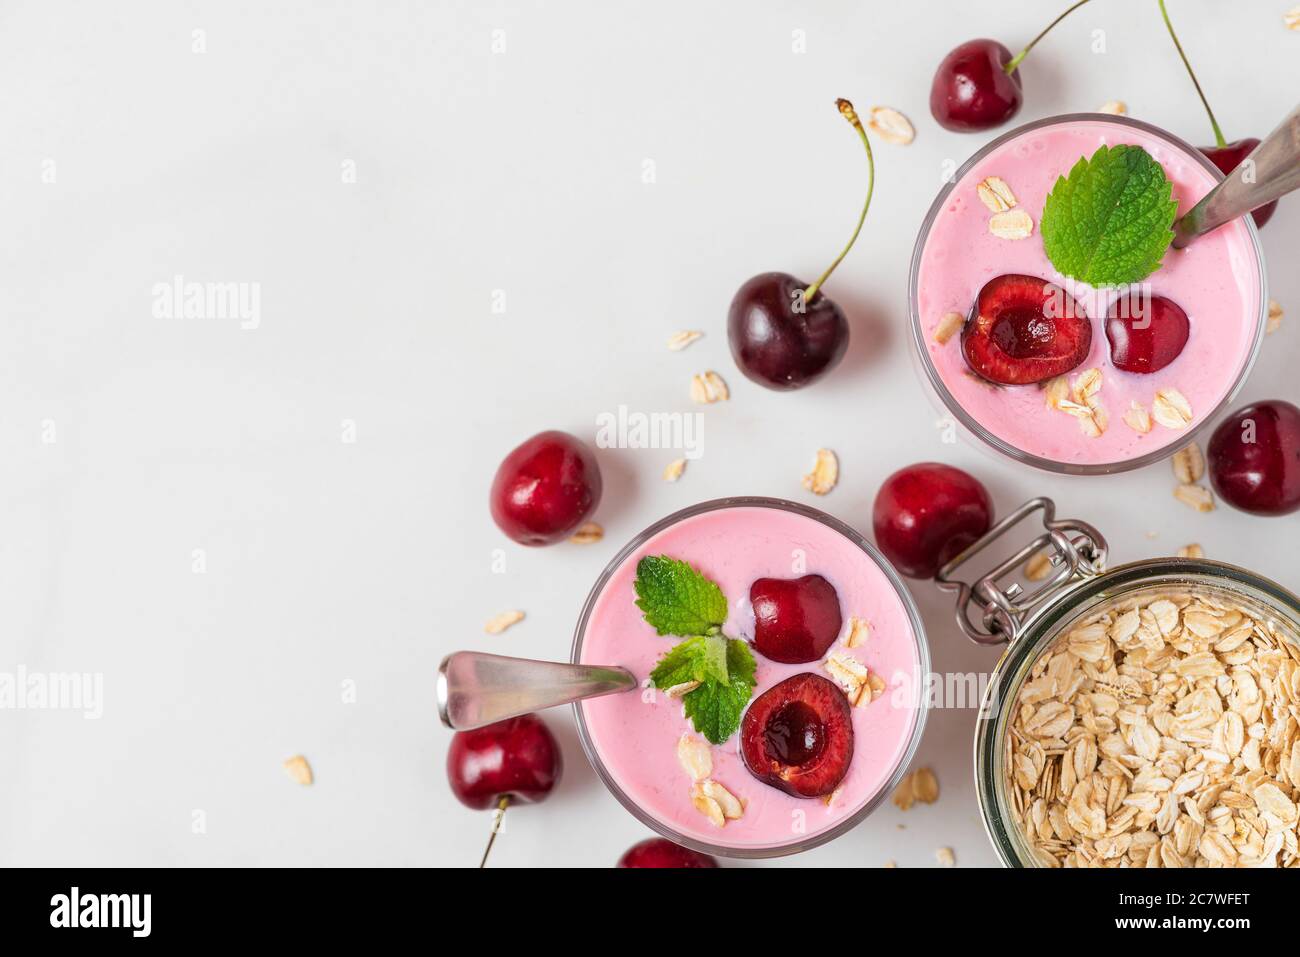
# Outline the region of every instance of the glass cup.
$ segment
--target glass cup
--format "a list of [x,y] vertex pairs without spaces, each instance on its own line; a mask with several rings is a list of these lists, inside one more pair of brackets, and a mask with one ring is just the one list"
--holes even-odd
[[[913,757],[920,740],[926,716],[925,694],[917,694],[912,726],[905,746],[899,753],[883,784],[852,812],[827,829],[811,835],[796,835],[790,840],[761,845],[732,846],[701,840],[677,830],[634,801],[620,786],[606,764],[590,733],[582,702],[574,703],[574,714],[584,752],[607,788],[632,815],[656,832],[678,844],[711,855],[736,858],[765,858],[789,855],[824,844],[854,828],[896,788]],[[892,587],[916,637],[915,654],[918,686],[930,670],[929,652],[920,615],[904,583],[893,568],[866,539],[848,525],[816,509],[785,500],[765,497],[732,497],[701,503],[671,514],[638,534],[611,560],[591,590],[576,625],[571,660],[580,665],[588,623],[599,596],[619,567],[651,538],[682,521],[707,512],[733,508],[766,508],[792,513],[817,521],[847,539],[881,570]],[[816,663],[809,663],[808,670],[816,670]]]
[[[910,266],[908,296],[913,357],[932,400],[962,426],[964,432],[1003,455],[1047,471],[1062,474],[1106,474],[1132,470],[1165,458],[1190,442],[1229,406],[1245,381],[1257,357],[1266,328],[1268,301],[1263,255],[1252,218],[1244,217],[1259,278],[1258,313],[1254,318],[1253,342],[1232,384],[1219,402],[1193,428],[1169,433],[1170,441],[1141,455],[1109,462],[1083,463],[1056,460],[1025,451],[987,429],[961,405],[945,383],[931,357],[923,326],[919,300],[919,278],[923,255],[934,224],[956,188],[971,169],[1004,144],[1031,131],[1070,124],[1103,123],[1142,132],[1156,138],[1195,161],[1217,181],[1223,178],[1215,165],[1197,149],[1158,127],[1126,117],[1092,114],[1066,114],[1036,121],[1013,129],[988,143],[967,160],[941,189],[920,228]],[[1110,428],[1128,428],[1121,420],[1122,409],[1110,410]],[[1095,316],[1093,338],[1104,334]],[[1032,237],[1024,241],[1039,242],[1037,229]]]

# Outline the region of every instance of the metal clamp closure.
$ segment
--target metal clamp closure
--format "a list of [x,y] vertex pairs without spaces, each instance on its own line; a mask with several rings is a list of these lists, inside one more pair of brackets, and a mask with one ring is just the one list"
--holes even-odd
[[[974,642],[989,645],[1013,641],[1018,635],[1025,618],[1037,607],[1081,580],[1104,572],[1107,556],[1107,542],[1092,525],[1076,520],[1055,520],[1055,503],[1045,496],[1030,500],[1001,520],[983,536],[942,567],[936,577],[936,582],[943,591],[957,592],[956,618],[963,633]],[[1019,523],[1040,510],[1044,530],[1018,551],[972,584],[954,577],[959,568]],[[1015,581],[1003,588],[1001,581],[1019,570],[1030,557],[1045,549],[1050,549],[1051,574],[1037,586],[1027,590]],[[972,604],[978,620],[972,620]]]

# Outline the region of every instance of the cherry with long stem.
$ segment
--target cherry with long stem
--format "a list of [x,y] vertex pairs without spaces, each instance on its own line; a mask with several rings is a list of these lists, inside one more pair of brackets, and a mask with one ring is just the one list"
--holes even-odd
[[[1200,151],[1215,165],[1224,176],[1232,174],[1249,156],[1260,143],[1259,138],[1245,137],[1230,142],[1226,139],[1173,26],[1167,10],[1165,0],[1158,0],[1161,15],[1177,52],[1184,65],[1207,115],[1215,137],[1215,146],[1200,147]],[[1252,214],[1257,227],[1264,226],[1276,210],[1278,203],[1274,200],[1255,209]]]
[[848,242],[828,268],[804,291],[804,302],[810,301],[814,297],[820,288],[845,258],[855,243],[863,227],[872,199],[875,175],[874,159],[869,138],[857,113],[851,102],[846,99],[840,98],[835,101],[839,111],[858,133],[866,152],[869,170],[869,182],[866,197],[858,221]]

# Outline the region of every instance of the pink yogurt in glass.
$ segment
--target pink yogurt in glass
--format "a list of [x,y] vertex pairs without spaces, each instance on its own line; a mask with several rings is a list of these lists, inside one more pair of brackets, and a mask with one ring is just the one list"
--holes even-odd
[[[916,305],[927,356],[952,399],[977,425],[1020,452],[1043,459],[1102,471],[1161,451],[1172,452],[1231,395],[1253,357],[1263,321],[1263,279],[1257,244],[1244,218],[1200,238],[1183,250],[1168,249],[1161,266],[1147,280],[1151,294],[1170,298],[1189,316],[1190,334],[1184,350],[1170,365],[1152,374],[1125,373],[1111,365],[1104,325],[1106,310],[1115,295],[1066,280],[1047,259],[1039,230],[1045,200],[1059,176],[1103,145],[1133,144],[1141,147],[1163,166],[1183,215],[1218,182],[1203,157],[1144,127],[1104,119],[1070,120],[1031,128],[996,146],[971,166],[946,195],[925,240],[916,275]],[[969,313],[980,289],[991,279],[1007,273],[1023,273],[1059,283],[1073,294],[1093,322],[1092,346],[1088,357],[1070,376],[1094,367],[1104,374],[1100,397],[1110,421],[1101,437],[1086,437],[1074,417],[1046,406],[1040,385],[996,386],[972,376],[961,351],[960,332],[941,345],[933,333],[945,312]],[[990,175],[1003,178],[1034,223],[1034,232],[1023,240],[1000,239],[989,231],[990,210],[979,199],[975,186]],[[1134,401],[1150,411],[1156,390],[1174,387],[1190,401],[1194,421],[1179,431],[1153,422],[1150,433],[1140,434],[1122,419]]]
[[[754,620],[748,590],[761,577],[793,578],[816,573],[827,579],[838,593],[845,628],[832,650],[853,655],[891,685],[878,700],[852,709],[854,755],[835,800],[796,798],[757,780],[748,771],[739,752],[739,734],[712,748],[713,778],[745,802],[744,816],[718,829],[691,803],[692,779],[678,761],[677,744],[684,733],[702,739],[684,716],[681,702],[651,688],[584,701],[579,705],[594,762],[613,789],[678,841],[723,854],[758,856],[809,847],[839,825],[849,826],[893,786],[918,739],[923,711],[916,701],[929,663],[915,614],[895,573],[850,537],[818,519],[814,510],[768,500],[741,499],[770,504],[718,507],[685,517],[652,534],[619,563],[593,601],[581,639],[580,662],[621,665],[632,671],[643,684],[659,658],[681,639],[657,635],[634,602],[636,565],[645,555],[665,555],[687,561],[722,588],[731,608],[723,633],[732,638],[753,639]],[[769,661],[755,651],[757,685],[752,700],[783,679],[804,671],[829,677],[819,662],[784,664]],[[870,622],[870,637],[851,651],[842,645],[852,615]]]

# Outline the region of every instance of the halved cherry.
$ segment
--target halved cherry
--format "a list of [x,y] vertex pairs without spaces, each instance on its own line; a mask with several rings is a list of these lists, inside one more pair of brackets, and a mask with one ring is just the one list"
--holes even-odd
[[1188,341],[1190,325],[1185,311],[1170,299],[1134,291],[1115,300],[1109,311],[1105,328],[1110,347],[1112,363],[1121,370],[1137,373],[1153,373],[1169,365],[1182,351]]
[[808,575],[797,579],[762,578],[753,582],[750,593],[755,619],[754,647],[767,659],[784,663],[803,663],[819,660],[838,637],[843,622],[838,596],[834,587],[820,575]]
[[797,797],[816,797],[832,792],[843,780],[853,756],[854,734],[849,702],[838,686],[831,681],[813,673],[799,673],[775,685],[756,699],[745,713],[741,730],[741,750],[747,769],[759,781]]
[[1084,311],[1062,287],[1039,278],[1020,274],[1006,274],[990,280],[980,291],[962,332],[962,353],[973,372],[993,382],[1010,385],[1032,384],[1065,374],[1078,366],[1086,359],[1091,345],[1092,326]]

